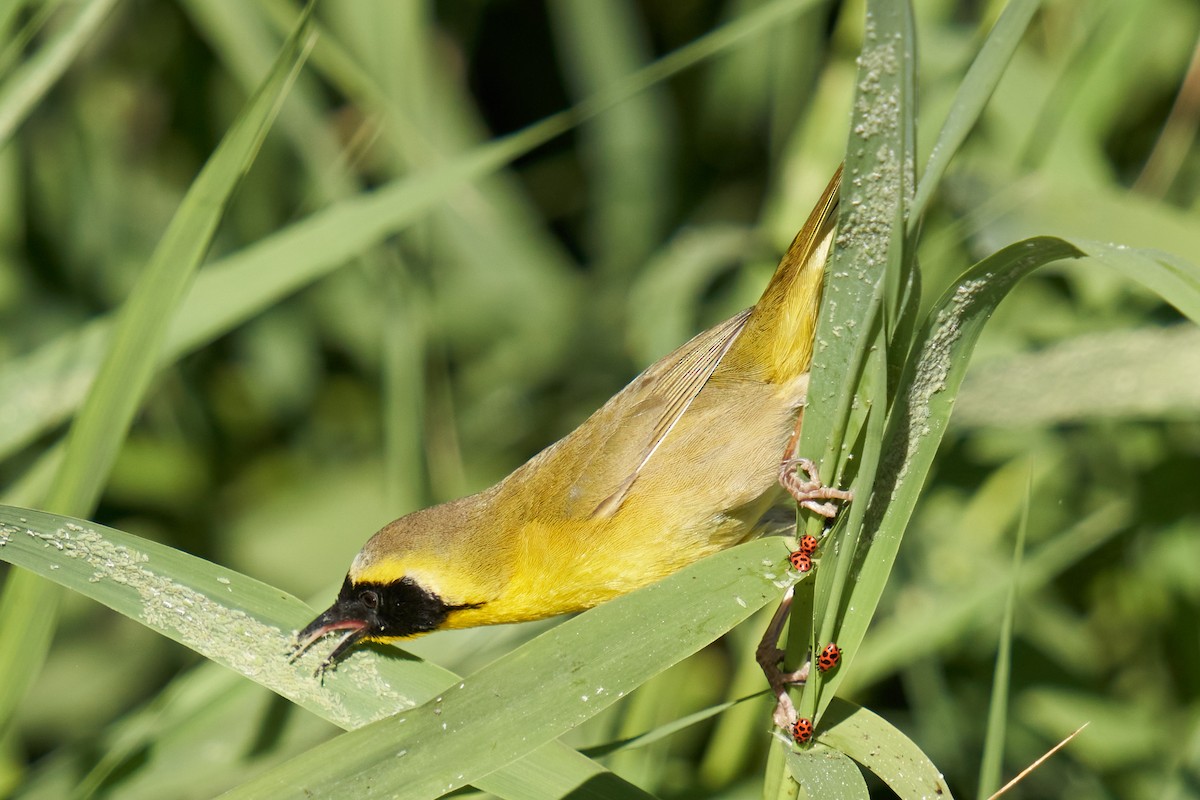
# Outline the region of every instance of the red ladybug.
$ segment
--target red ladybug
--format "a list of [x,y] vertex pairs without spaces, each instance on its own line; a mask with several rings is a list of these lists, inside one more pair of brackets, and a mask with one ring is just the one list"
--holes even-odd
[[839,664],[842,651],[835,643],[831,642],[825,646],[818,656],[817,665],[821,672],[826,672],[834,668]]
[[813,735],[813,725],[810,719],[806,718],[801,718],[796,721],[792,727],[792,735],[795,741],[800,744],[804,744],[810,741]]
[[802,573],[811,570],[813,566],[811,556],[801,551],[795,551],[789,555],[789,560],[793,568]]
[[818,546],[819,542],[817,538],[811,535],[806,534],[799,539],[797,552],[805,555],[812,556],[815,552]]

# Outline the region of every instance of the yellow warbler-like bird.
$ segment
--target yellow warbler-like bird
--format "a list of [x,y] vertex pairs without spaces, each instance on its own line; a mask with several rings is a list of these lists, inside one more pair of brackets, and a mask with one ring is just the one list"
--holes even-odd
[[805,507],[829,517],[835,510],[829,499],[849,500],[849,493],[822,486],[808,464],[793,457],[805,397],[825,265],[832,245],[841,173],[839,168],[755,306],[701,334],[648,368],[568,436],[547,448],[495,486],[480,493],[404,516],[377,532],[354,559],[335,603],[298,634],[297,654],[328,633],[342,632],[323,669],[360,641],[393,641],[437,630],[526,621],[586,609],[657,580],[705,556],[754,537],[763,514],[782,497],[781,484]]

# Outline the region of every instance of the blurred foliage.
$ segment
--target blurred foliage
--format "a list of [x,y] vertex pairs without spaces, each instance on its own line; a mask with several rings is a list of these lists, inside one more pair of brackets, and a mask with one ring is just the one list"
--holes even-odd
[[[863,9],[850,3],[806,3],[726,50],[623,100],[442,202],[415,222],[265,305],[162,372],[121,454],[95,519],[230,566],[304,597],[326,600],[367,535],[399,514],[489,485],[579,422],[642,367],[698,330],[750,304],[843,153]],[[1065,265],[1030,277],[994,315],[961,398],[962,408],[912,525],[878,619],[850,678],[852,696],[918,741],[961,797],[975,787],[1016,522],[1028,501],[1028,552],[1016,611],[1004,777],[1012,776],[1085,721],[1091,727],[1025,781],[1025,796],[1159,798],[1200,796],[1200,445],[1198,339],[1167,304],[1110,274]],[[116,307],[124,299],[198,170],[264,71],[297,10],[284,0],[115,3],[0,151],[0,379]],[[415,3],[357,0],[320,6],[321,41],[219,230],[211,259],[231,257],[322,210],[619,87],[623,76],[767,2]],[[926,217],[920,247],[927,300],[983,254],[1032,233],[1074,235],[1166,250],[1200,261],[1199,7],[1190,0],[1046,2]],[[139,719],[169,718],[149,748],[120,757],[100,796],[209,796],[335,730],[257,688],[196,667],[194,655],[89,602],[68,596],[49,660],[0,743],[0,792],[65,797]],[[763,699],[606,761],[618,774],[665,796],[754,796],[766,747],[767,705]],[[750,657],[761,621],[667,672],[570,736],[576,746],[629,736],[762,687]],[[915,2],[920,61],[919,165],[981,40],[1003,3]],[[7,82],[70,22],[71,4],[13,2],[0,11],[0,80]],[[542,625],[441,634],[413,644],[413,651],[463,673],[533,635]],[[0,471],[5,500],[35,505],[38,466],[64,432],[57,424],[4,451]],[[188,706],[188,691],[225,680],[221,703]],[[0,405],[0,426],[27,412]]]

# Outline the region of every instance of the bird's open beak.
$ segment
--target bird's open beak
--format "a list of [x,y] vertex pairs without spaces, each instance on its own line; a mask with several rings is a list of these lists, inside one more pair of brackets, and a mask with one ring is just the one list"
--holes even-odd
[[295,661],[315,643],[328,634],[340,631],[345,632],[338,640],[334,648],[318,669],[319,674],[337,661],[346,651],[369,634],[370,626],[363,609],[359,603],[347,603],[340,598],[334,604],[298,633],[291,660]]

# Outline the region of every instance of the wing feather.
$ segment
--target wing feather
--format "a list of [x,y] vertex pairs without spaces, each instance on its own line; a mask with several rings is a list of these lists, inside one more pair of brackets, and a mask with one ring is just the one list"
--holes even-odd
[[624,476],[614,491],[603,499],[590,514],[594,518],[610,517],[618,511],[641,473],[703,388],[742,329],[750,313],[750,309],[697,336],[666,358],[649,368],[633,385],[641,384],[645,395],[637,404],[644,411],[653,409],[655,414],[632,470]]

